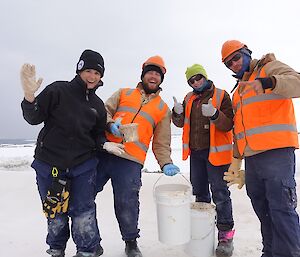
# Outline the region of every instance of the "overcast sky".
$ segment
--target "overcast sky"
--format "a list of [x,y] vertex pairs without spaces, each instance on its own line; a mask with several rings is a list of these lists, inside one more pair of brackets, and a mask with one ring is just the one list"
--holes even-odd
[[[25,61],[36,65],[37,77],[43,77],[44,81],[41,88],[56,80],[71,80],[75,75],[76,64],[83,49],[92,49],[101,53],[105,60],[104,86],[96,92],[104,101],[115,91],[122,87],[135,87],[140,77],[142,63],[151,55],[161,55],[165,60],[167,71],[162,87],[163,91],[161,95],[171,109],[173,105],[172,96],[175,95],[181,101],[189,89],[184,74],[187,66],[198,62],[205,67],[209,77],[219,87],[225,89],[229,92],[235,83],[230,71],[222,64],[220,52],[223,42],[229,39],[237,39],[247,44],[253,52],[252,56],[256,59],[269,52],[273,52],[279,60],[300,72],[300,21],[299,17],[300,1],[253,0],[249,1],[228,0],[224,1],[182,0],[105,0],[90,0],[86,1],[70,0],[23,0],[1,0],[0,33],[1,69],[0,138],[23,138],[34,139],[41,127],[28,125],[23,119],[20,106],[23,96],[19,76],[20,68]],[[299,100],[296,100],[296,109],[299,108]]]

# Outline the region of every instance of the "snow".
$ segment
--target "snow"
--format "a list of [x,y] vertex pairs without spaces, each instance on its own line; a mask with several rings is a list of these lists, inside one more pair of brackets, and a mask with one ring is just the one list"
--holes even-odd
[[[0,256],[7,256],[16,257],[20,256],[41,257],[50,256],[44,252],[47,248],[45,238],[47,229],[45,218],[41,210],[41,205],[35,181],[35,171],[29,167],[33,159],[34,145],[0,145],[0,230]],[[156,186],[166,183],[172,184],[177,183],[188,184],[189,163],[181,161],[181,139],[179,135],[174,135],[172,139],[172,156],[174,163],[181,167],[182,175],[167,177],[155,172],[142,174],[142,187],[140,195],[141,207],[139,225],[141,231],[138,243],[144,257],[188,257],[183,246],[171,246],[165,245],[158,241],[156,214],[156,206],[153,196],[153,191]],[[244,187],[240,190],[233,186],[231,187],[236,233],[234,239],[235,252],[233,256],[253,257],[261,255],[261,240],[259,223],[253,211]],[[96,200],[97,206],[97,214],[104,252],[103,257],[124,257],[124,244],[121,238],[117,222],[114,214],[111,184],[107,183],[103,192],[99,193]],[[157,171],[159,168],[150,150],[145,165],[148,171]],[[71,238],[66,249],[66,257],[74,256],[76,249]],[[297,150],[297,163],[299,160],[299,154]],[[296,179],[298,183],[300,179],[297,174]]]

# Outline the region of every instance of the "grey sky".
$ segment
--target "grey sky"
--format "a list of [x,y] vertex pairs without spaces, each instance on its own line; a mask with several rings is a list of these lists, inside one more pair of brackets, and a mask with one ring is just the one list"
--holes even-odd
[[[71,80],[75,74],[75,66],[82,51],[88,48],[100,52],[105,60],[106,72],[104,78],[105,86],[96,92],[104,101],[120,87],[135,87],[140,77],[142,64],[149,56],[159,54],[165,59],[167,70],[161,94],[171,109],[173,105],[172,96],[176,96],[181,101],[189,89],[186,83],[184,74],[186,67],[196,63],[202,64],[206,69],[209,77],[217,86],[230,91],[235,83],[229,72],[221,62],[220,50],[223,42],[229,39],[243,40],[253,52],[253,57],[260,58],[264,53],[273,52],[279,60],[300,71],[300,32],[299,34],[300,22],[299,16],[300,2],[296,0],[277,1],[267,0],[240,1],[236,0],[217,1],[185,0],[139,0],[115,1],[91,0],[87,1],[69,0],[54,0],[50,1],[32,0],[19,1],[15,0],[6,1],[1,0],[0,33],[1,65],[0,138],[36,138],[39,127],[29,126],[22,118],[20,103],[23,97],[19,76],[20,67],[25,61],[36,65],[37,77],[43,77],[44,81],[41,88],[56,80]],[[296,100],[296,112],[298,117],[299,100]]]

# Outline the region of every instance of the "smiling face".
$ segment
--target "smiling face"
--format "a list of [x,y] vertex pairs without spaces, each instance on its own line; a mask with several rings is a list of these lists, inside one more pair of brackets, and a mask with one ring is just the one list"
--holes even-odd
[[143,78],[143,83],[149,90],[149,91],[153,92],[153,93],[157,91],[159,86],[161,83],[161,77],[160,73],[156,71],[151,70],[147,72],[146,72]]
[[88,89],[92,89],[94,88],[98,85],[101,80],[101,73],[96,70],[91,69],[87,69],[85,70],[84,70],[79,74],[81,78],[86,84]]

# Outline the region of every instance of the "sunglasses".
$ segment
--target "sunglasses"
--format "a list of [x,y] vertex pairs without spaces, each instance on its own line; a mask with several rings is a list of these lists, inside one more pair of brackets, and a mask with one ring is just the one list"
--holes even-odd
[[234,60],[234,62],[237,62],[242,56],[242,54],[240,53],[238,53],[235,55],[229,60],[225,62],[225,66],[229,68],[232,66]]
[[192,85],[196,82],[194,81],[198,81],[202,79],[203,77],[203,75],[199,74],[198,74],[194,76],[188,80],[188,84],[191,85]]

